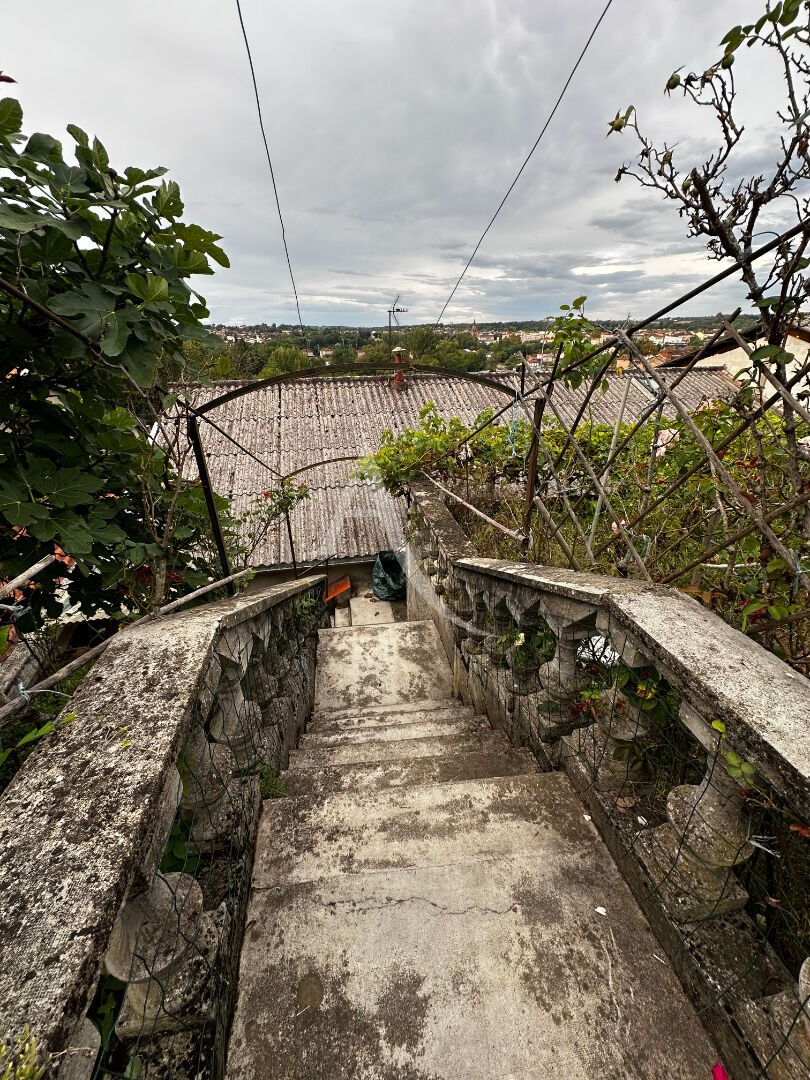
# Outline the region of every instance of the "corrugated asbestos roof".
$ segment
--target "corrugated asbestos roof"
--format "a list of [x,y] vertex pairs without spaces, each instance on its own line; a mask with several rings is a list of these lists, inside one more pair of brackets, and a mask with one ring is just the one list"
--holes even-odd
[[[214,489],[232,500],[235,514],[244,513],[280,476],[313,464],[299,479],[308,486],[311,497],[298,505],[291,516],[296,558],[302,563],[329,557],[344,559],[372,556],[379,550],[403,543],[404,505],[384,492],[374,490],[370,483],[351,478],[352,462],[316,464],[337,457],[359,458],[378,449],[384,429],[398,433],[417,424],[421,407],[432,400],[441,414],[470,424],[486,407],[500,408],[508,398],[491,388],[449,375],[409,374],[404,392],[391,388],[388,375],[302,379],[253,391],[214,409],[208,414],[224,431],[264,463],[264,467],[205,422],[199,425]],[[724,368],[702,368],[689,373],[674,391],[691,412],[706,400],[731,397],[738,387]],[[626,387],[623,377],[609,376],[607,392],[596,391],[584,417],[600,423],[615,423]],[[274,525],[255,552],[253,563],[258,566],[290,565],[292,558],[284,522]],[[633,377],[625,406],[624,422],[634,422],[652,402],[656,389]],[[585,385],[574,391],[556,384],[551,401],[565,423],[572,422],[584,398]],[[197,407],[243,384],[231,382],[188,388]],[[520,373],[486,374],[519,393]],[[535,369],[527,372],[526,387],[530,388],[545,372]],[[669,384],[678,377],[677,368],[657,372]],[[668,404],[663,415],[673,417],[676,411]],[[546,419],[551,420],[554,412],[547,406]],[[191,458],[190,475],[197,475]]]

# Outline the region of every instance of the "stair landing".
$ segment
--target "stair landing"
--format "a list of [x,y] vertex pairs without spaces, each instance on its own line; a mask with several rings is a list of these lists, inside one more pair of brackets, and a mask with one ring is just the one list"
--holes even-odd
[[[548,1080],[709,1080],[716,1053],[627,887],[564,773],[537,773],[536,763],[446,695],[449,673],[430,623],[330,631],[321,638],[316,692],[318,708],[287,775],[290,797],[264,803],[228,1062],[229,1080]],[[349,685],[336,705],[337,676],[349,654],[382,678],[372,696],[390,697],[392,685],[414,687],[413,657],[431,658],[421,674],[422,697],[368,702],[369,686]],[[433,728],[426,734],[425,715],[434,715]],[[366,630],[388,638],[375,644]]]

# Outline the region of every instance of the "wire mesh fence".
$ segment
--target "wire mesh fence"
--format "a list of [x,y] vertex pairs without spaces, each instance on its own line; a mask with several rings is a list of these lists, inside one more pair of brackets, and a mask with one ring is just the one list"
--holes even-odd
[[[450,507],[482,554],[587,570],[634,579],[674,584],[807,674],[810,669],[810,607],[810,413],[808,406],[810,359],[806,345],[794,355],[780,352],[775,364],[750,347],[727,318],[719,317],[716,337],[736,345],[748,354],[749,370],[735,381],[726,376],[720,393],[701,376],[702,349],[693,353],[680,368],[643,355],[631,338],[620,334],[624,355],[605,383],[604,364],[575,389],[549,378],[544,389],[539,425],[524,419],[517,443],[523,456],[522,471],[509,483],[496,474],[489,482],[470,483],[469,449],[443,463],[456,498]],[[484,523],[457,499],[462,498],[495,519],[495,528]],[[527,532],[524,546],[496,527]],[[537,459],[536,475],[527,478],[527,463],[533,450]],[[531,400],[523,402],[529,416]]]
[[233,1005],[260,799],[283,793],[279,775],[306,721],[312,699],[317,628],[324,615],[321,584],[305,588],[261,614],[223,630],[216,641],[195,706],[194,726],[164,789],[156,833],[161,846],[149,851],[141,864],[144,869],[117,920],[105,959],[103,974],[88,1015],[101,1034],[101,1045],[93,1072],[95,1077],[221,1077],[224,1073],[228,1029]]

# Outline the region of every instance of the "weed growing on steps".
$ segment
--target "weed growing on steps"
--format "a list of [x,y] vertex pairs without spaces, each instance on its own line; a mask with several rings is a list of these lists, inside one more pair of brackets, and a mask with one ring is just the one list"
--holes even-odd
[[286,797],[287,793],[285,782],[280,779],[276,770],[272,767],[265,767],[260,774],[260,791],[263,798],[279,798]]

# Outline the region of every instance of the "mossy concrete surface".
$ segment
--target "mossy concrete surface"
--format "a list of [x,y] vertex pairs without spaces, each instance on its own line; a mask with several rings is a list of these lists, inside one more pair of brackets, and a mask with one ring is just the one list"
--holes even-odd
[[[464,712],[459,722],[447,697],[437,692],[449,675],[432,626],[404,625],[328,632],[321,637],[316,695],[322,709],[287,775],[289,798],[264,804],[228,1062],[229,1080],[542,1080],[559,1075],[571,1080],[707,1080],[718,1057],[633,898],[564,773],[538,773],[533,760]],[[448,734],[416,735],[430,710]],[[374,693],[352,681],[374,669],[380,681]],[[392,685],[403,693],[403,709],[383,709]],[[369,720],[366,731],[356,721],[368,696]],[[457,728],[477,723],[480,742]],[[373,635],[401,630],[407,631],[376,643]],[[339,684],[345,711],[336,708]]]

